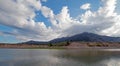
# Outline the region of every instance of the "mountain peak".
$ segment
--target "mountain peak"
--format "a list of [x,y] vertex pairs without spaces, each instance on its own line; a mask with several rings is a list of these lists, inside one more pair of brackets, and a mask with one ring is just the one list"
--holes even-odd
[[79,33],[82,35],[91,35],[89,34],[94,35],[99,35],[97,34],[88,32]]
[[71,42],[78,41],[91,42],[120,42],[120,37],[114,37],[104,36],[92,33],[86,32],[81,33],[70,37],[57,38],[53,40],[47,42],[33,41],[33,40],[26,42],[23,43],[28,44],[48,44],[49,42],[56,43],[68,41],[73,41]]
[[51,42],[58,42],[71,41],[79,41],[92,42],[120,42],[120,38],[116,37],[118,38],[114,37],[104,36],[92,33],[86,32],[84,32],[70,37],[65,37],[64,39],[62,38],[52,40]]

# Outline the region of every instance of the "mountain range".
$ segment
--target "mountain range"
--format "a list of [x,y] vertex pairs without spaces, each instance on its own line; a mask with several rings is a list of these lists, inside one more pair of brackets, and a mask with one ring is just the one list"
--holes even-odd
[[21,43],[22,44],[42,44],[55,43],[63,42],[68,41],[74,42],[77,41],[92,42],[120,42],[120,37],[113,37],[100,35],[92,33],[84,32],[85,33],[81,33],[70,37],[67,37],[57,38],[47,42],[34,41],[30,41]]

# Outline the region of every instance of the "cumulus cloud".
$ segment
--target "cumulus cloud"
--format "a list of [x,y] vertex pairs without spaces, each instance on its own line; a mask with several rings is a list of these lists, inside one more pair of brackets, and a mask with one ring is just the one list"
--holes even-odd
[[117,2],[117,0],[102,0],[103,5],[100,7],[99,8],[96,12],[92,12],[89,10],[86,11],[84,15],[83,13],[80,17],[80,18],[83,23],[89,25],[87,27],[93,28],[90,30],[94,33],[96,33],[106,35],[112,36],[119,35],[119,29],[117,28],[113,28],[116,27],[120,27],[118,26],[120,21],[119,22],[120,18],[120,14],[119,16],[115,11],[116,6]]
[[[14,28],[13,29],[13,31],[9,33],[7,32],[0,32],[0,34],[10,35],[14,36],[18,39],[23,40],[32,40],[43,41],[47,41],[51,40],[55,38],[65,37],[66,36],[70,36],[84,32],[89,32],[106,35],[115,36],[120,36],[120,15],[118,15],[115,11],[116,6],[117,2],[117,0],[102,0],[100,1],[104,4],[101,6],[100,6],[98,10],[93,12],[89,9],[91,8],[89,3],[87,3],[81,6],[81,9],[87,10],[82,15],[78,15],[78,18],[72,18],[70,15],[68,6],[63,6],[61,10],[58,14],[54,14],[54,12],[51,8],[42,5],[40,0],[11,0],[7,1],[3,0],[0,0],[0,24]],[[47,27],[44,23],[45,22],[34,22],[36,21],[32,19],[36,16],[35,10],[36,11],[40,11],[44,17],[48,19],[50,21],[51,25],[52,26]]]
[[90,9],[91,7],[90,8],[91,4],[89,3],[85,3],[87,4],[83,4],[80,8],[84,10]]
[[51,28],[47,28],[45,24],[43,23],[45,22],[36,22],[32,19],[34,18],[36,14],[35,13],[36,10],[41,10],[41,5],[40,0],[15,0],[17,1],[10,0],[6,2],[7,1],[1,0],[0,3],[0,24],[7,25],[5,26],[13,27],[15,32],[11,32],[14,33],[15,33],[18,35],[15,37],[23,39],[21,38],[23,38],[27,40],[35,40],[33,39],[38,40],[36,39],[47,40],[51,38],[47,37],[52,30]]
[[[99,13],[103,13],[106,18],[107,18],[108,22],[110,22],[112,21],[114,23],[111,25],[112,26],[108,28],[101,31],[103,34],[111,36],[120,36],[119,30],[120,32],[119,28],[120,24],[120,15],[117,14],[117,12],[115,12],[116,4],[117,4],[117,0],[103,0],[101,1],[105,4],[103,4],[103,8],[101,8],[99,9]],[[109,19],[108,20],[108,18],[109,18]],[[109,21],[109,20],[110,20],[110,21]]]

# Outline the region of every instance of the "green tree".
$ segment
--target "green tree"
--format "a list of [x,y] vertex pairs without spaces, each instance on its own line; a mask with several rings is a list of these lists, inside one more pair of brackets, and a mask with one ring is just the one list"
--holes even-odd
[[53,46],[51,42],[47,45],[50,47]]
[[68,41],[66,41],[66,45],[65,46],[71,45],[70,44],[70,42]]

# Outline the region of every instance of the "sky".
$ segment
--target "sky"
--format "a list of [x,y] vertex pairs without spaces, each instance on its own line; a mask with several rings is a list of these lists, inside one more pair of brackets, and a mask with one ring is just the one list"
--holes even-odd
[[95,33],[101,35],[111,36],[116,37],[120,37],[120,0],[6,0],[0,0],[0,43],[14,43],[28,41],[32,40],[37,41],[49,41],[56,38],[66,37],[78,34],[85,32]]

